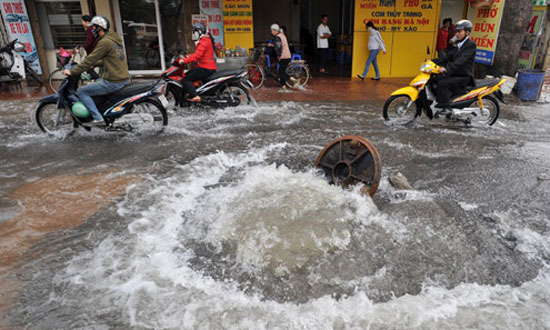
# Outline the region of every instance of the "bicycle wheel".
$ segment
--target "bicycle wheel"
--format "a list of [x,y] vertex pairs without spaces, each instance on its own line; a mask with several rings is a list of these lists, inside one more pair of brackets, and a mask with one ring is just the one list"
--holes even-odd
[[289,87],[304,87],[307,83],[309,79],[310,75],[307,65],[300,63],[293,63],[291,62],[288,66],[286,70],[287,75],[290,79],[285,83]]
[[145,59],[148,66],[152,66],[155,67],[159,66],[160,62],[160,53],[155,49],[148,49],[146,53]]
[[57,80],[61,80],[64,79],[64,76],[61,68],[58,68],[50,73],[48,82],[50,87],[53,92],[57,93],[57,84],[53,81]]
[[257,64],[248,64],[243,67],[244,68],[248,70],[246,78],[250,81],[254,89],[256,90],[262,87],[265,81],[265,74],[261,66]]

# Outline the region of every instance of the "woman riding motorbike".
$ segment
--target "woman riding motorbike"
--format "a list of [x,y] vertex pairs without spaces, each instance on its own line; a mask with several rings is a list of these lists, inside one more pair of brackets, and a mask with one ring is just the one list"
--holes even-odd
[[192,25],[192,39],[199,42],[194,53],[180,60],[180,64],[185,63],[198,62],[198,68],[193,69],[186,73],[183,83],[185,90],[189,93],[189,97],[188,101],[195,102],[200,102],[201,98],[197,94],[196,89],[193,82],[205,79],[209,76],[216,72],[216,61],[214,55],[214,47],[215,43],[213,37],[208,33],[203,23],[199,22]]

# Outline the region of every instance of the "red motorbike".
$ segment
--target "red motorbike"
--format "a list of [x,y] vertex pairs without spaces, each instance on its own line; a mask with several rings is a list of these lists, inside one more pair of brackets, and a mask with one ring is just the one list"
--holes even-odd
[[183,107],[188,107],[192,105],[199,105],[216,108],[233,107],[243,104],[252,104],[253,100],[247,88],[252,88],[251,84],[246,78],[248,71],[244,69],[218,71],[201,81],[194,82],[198,94],[201,98],[201,102],[197,103],[188,101],[188,95],[183,85],[183,80],[187,71],[184,64],[179,64],[181,57],[180,55],[172,60],[172,66],[162,73],[162,77],[166,83],[165,95],[170,105],[166,108]]

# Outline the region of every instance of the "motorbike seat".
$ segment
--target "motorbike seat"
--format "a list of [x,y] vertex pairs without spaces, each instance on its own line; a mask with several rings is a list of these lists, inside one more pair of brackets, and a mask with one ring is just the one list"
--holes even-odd
[[214,73],[205,79],[204,78],[204,83],[226,76],[231,75],[237,75],[246,70],[244,69],[235,69],[231,70],[224,70],[218,71]]
[[492,78],[490,79],[485,79],[475,80],[475,86],[474,88],[488,87],[492,87],[496,85],[500,82],[500,79],[498,78]]
[[132,96],[151,90],[155,86],[156,82],[142,82],[130,84],[115,92],[110,94],[106,95],[93,96],[92,98],[98,107],[100,109],[105,108],[119,101]]

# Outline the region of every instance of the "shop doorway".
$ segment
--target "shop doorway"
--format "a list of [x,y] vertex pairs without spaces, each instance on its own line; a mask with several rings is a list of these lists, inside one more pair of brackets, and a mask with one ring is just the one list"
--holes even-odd
[[286,28],[286,34],[292,54],[298,54],[309,63],[313,74],[319,74],[319,67],[321,60],[316,48],[317,40],[316,32],[322,14],[328,15],[328,24],[333,36],[329,39],[328,66],[328,75],[335,76],[351,76],[351,60],[353,35],[354,0],[284,0],[275,2],[258,0],[253,0],[254,20],[254,44],[256,49],[262,49],[270,38],[270,25],[276,23]]

